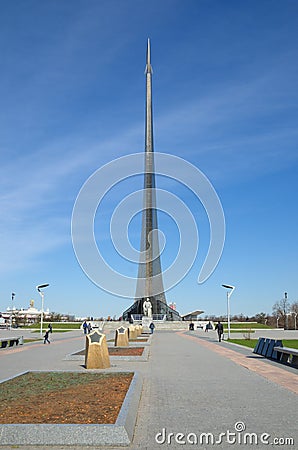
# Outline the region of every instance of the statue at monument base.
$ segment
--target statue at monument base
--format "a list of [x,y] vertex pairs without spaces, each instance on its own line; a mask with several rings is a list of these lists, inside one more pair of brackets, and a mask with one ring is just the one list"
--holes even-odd
[[143,312],[145,316],[152,318],[152,305],[149,298],[147,298],[143,303]]

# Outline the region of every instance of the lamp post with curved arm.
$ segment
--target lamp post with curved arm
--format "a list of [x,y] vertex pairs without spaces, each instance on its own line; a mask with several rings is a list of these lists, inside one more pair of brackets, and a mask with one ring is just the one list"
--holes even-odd
[[13,293],[12,291],[11,298],[11,304],[10,319],[10,331],[12,328],[12,323],[13,307],[13,302],[15,295],[14,291]]
[[36,286],[36,288],[39,293],[41,297],[41,320],[40,333],[41,338],[42,336],[43,318],[44,308],[44,294],[42,290],[40,290],[49,286],[49,284],[44,284]]
[[222,284],[222,288],[223,287],[227,289],[227,312],[228,330],[228,339],[230,339],[230,298],[235,288],[235,286],[230,285]]

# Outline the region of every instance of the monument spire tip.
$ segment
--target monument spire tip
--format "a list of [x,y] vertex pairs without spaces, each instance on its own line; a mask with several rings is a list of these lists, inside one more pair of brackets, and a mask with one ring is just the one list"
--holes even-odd
[[150,42],[150,38],[148,38],[147,41],[147,53],[146,66],[145,73],[152,73],[151,59]]

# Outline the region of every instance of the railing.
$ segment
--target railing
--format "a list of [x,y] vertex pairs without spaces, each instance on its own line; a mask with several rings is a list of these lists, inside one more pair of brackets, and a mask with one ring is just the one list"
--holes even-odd
[[134,322],[137,321],[142,321],[142,315],[140,314],[135,314],[131,315],[131,317]]
[[162,322],[166,321],[166,315],[164,314],[153,314],[153,320],[156,321],[162,321]]
[[[152,320],[155,321],[162,321],[162,322],[166,321],[166,315],[164,314],[153,314],[152,316]],[[130,316],[134,322],[137,321],[142,321],[142,317],[147,317],[140,314],[134,314]]]

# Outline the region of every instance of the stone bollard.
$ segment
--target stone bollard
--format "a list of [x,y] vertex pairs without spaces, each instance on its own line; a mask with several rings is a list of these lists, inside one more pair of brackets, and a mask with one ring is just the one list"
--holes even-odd
[[136,326],[130,325],[129,328],[129,339],[136,339],[138,335],[137,332]]
[[95,330],[86,336],[85,362],[86,369],[104,369],[110,367],[110,361],[106,339],[106,336],[98,331],[99,330]]
[[120,346],[127,346],[129,345],[128,330],[128,329],[121,326],[117,330],[116,328],[115,339],[115,347]]

